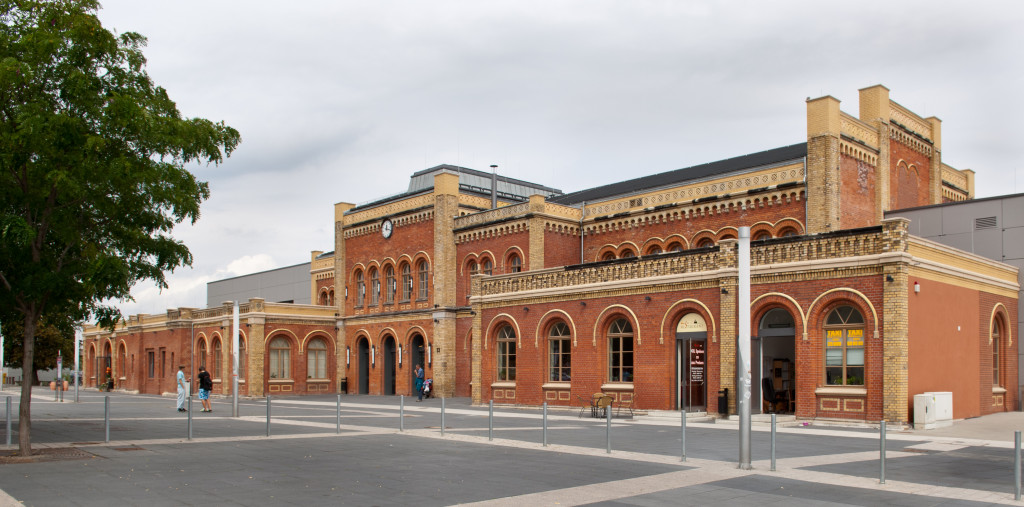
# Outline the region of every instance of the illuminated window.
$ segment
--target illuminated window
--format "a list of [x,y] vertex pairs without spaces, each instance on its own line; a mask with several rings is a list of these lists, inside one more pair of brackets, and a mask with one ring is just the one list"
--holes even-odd
[[862,315],[853,306],[840,306],[830,312],[826,319],[824,330],[825,336],[825,365],[826,385],[864,385],[864,321]]

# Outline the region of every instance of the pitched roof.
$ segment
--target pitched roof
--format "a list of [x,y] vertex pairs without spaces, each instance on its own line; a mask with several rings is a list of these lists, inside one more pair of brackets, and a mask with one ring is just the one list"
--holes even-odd
[[806,142],[690,167],[618,182],[549,198],[549,202],[567,205],[604,200],[608,198],[636,193],[642,191],[723,175],[728,173],[786,162],[806,157],[807,153]]

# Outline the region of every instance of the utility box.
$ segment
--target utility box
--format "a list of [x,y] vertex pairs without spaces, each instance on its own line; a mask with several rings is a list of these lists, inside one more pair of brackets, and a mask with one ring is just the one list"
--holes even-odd
[[931,429],[948,426],[952,425],[952,392],[929,392],[920,394],[914,396],[914,429]]

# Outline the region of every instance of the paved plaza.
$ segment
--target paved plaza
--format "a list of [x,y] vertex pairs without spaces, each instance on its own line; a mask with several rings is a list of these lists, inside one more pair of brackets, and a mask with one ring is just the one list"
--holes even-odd
[[[932,431],[887,431],[885,483],[880,485],[879,429],[792,425],[777,428],[776,471],[770,469],[770,425],[754,424],[752,434],[753,470],[738,470],[738,426],[731,422],[689,422],[686,426],[686,461],[682,461],[682,428],[677,412],[613,418],[609,434],[606,420],[579,416],[579,410],[553,409],[547,413],[547,447],[540,408],[495,407],[491,432],[487,407],[472,407],[465,398],[445,399],[443,434],[441,399],[406,400],[402,412],[399,397],[341,396],[339,429],[337,396],[273,398],[268,431],[266,400],[242,399],[234,419],[230,399],[214,399],[214,412],[201,414],[199,401],[194,399],[190,440],[187,414],[175,412],[174,398],[110,393],[110,442],[104,418],[105,393],[83,389],[76,404],[70,391],[57,403],[51,390],[37,389],[32,402],[34,448],[57,453],[60,459],[0,464],[0,505],[442,505],[465,504],[496,505],[945,505],[1023,504],[1014,500],[1013,432],[1024,425],[1024,413],[1009,413],[958,422],[952,427]],[[9,388],[0,397],[12,397],[12,414],[17,413],[18,393]],[[12,425],[10,452],[17,449],[17,415]]]

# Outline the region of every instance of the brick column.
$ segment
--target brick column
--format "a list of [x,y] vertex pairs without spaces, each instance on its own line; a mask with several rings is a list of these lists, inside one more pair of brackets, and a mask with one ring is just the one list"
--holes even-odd
[[[471,371],[471,395],[473,404],[482,404],[482,383],[483,379],[482,374],[483,343],[482,320],[482,305],[477,301],[473,301],[472,306],[474,315],[472,316]],[[471,294],[479,294],[481,289],[481,283],[482,275],[474,275],[471,281]]]
[[[736,413],[736,360],[738,332],[737,311],[738,281],[738,271],[731,276],[725,276],[719,279],[720,287],[719,293],[720,301],[718,334],[719,352],[720,388],[729,388],[729,413]],[[730,270],[738,270],[738,263],[738,240],[724,240],[720,242],[719,263],[719,269]],[[707,405],[711,405],[712,393],[706,393]],[[721,292],[724,290],[729,292],[726,294]],[[726,416],[729,414],[720,414]]]
[[930,204],[938,204],[942,202],[942,195],[941,174],[942,170],[941,153],[941,120],[936,117],[931,117],[926,119],[931,127],[931,139],[933,142],[932,156],[930,162],[930,179],[929,192]]
[[265,393],[264,389],[265,385],[264,370],[265,342],[265,317],[261,316],[259,317],[251,317],[247,320],[250,326],[246,352],[247,352],[247,382],[249,396],[263,396]]
[[529,219],[528,223],[529,231],[529,250],[526,254],[528,259],[524,259],[523,269],[528,270],[543,269],[545,265],[544,257],[545,253],[545,219],[542,215],[545,210],[545,198],[540,195],[531,195],[529,202]]
[[[346,351],[348,346],[345,320],[349,295],[346,247],[344,237],[344,213],[355,206],[349,203],[336,203],[335,208],[335,243],[334,266],[334,278],[336,309],[337,314],[335,343],[337,372],[336,377],[338,384],[336,388],[340,389],[341,380],[347,380],[348,368],[346,364]],[[351,287],[353,294],[357,287]]]
[[837,230],[841,228],[840,215],[841,210],[839,166],[840,111],[839,107],[840,101],[830,96],[807,101],[807,135],[806,214],[806,232],[811,234]]
[[434,177],[434,292],[435,310],[433,314],[433,338],[432,365],[434,385],[437,394],[443,397],[454,397],[456,377],[456,334],[455,315],[457,270],[454,228],[454,219],[458,214],[459,177],[455,174],[441,173]]
[[[909,266],[905,262],[893,263],[883,266],[884,276],[892,277],[893,281],[884,283],[883,296],[883,319],[882,336],[874,338],[883,340],[883,416],[886,421],[904,423],[909,422],[908,391],[908,356],[909,350],[908,331],[908,296],[909,292],[908,275]],[[909,220],[902,218],[896,218],[883,221],[884,239],[890,252],[906,252]]]

